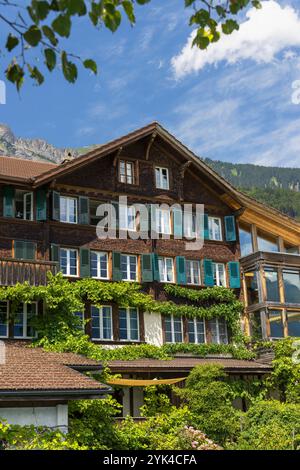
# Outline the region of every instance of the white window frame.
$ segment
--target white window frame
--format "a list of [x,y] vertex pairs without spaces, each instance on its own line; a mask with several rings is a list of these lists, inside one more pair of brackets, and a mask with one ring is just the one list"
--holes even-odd
[[[209,230],[209,239],[212,240],[217,241],[221,241],[223,240],[222,227],[222,221],[220,217],[213,217],[209,216],[208,218]],[[218,222],[219,231],[216,231],[214,225],[214,223],[215,221],[219,221]],[[220,238],[219,238],[216,236],[217,232],[220,236]]]
[[[126,184],[134,185],[135,183],[135,166],[133,161],[131,161],[120,159],[119,162],[119,182]],[[124,164],[124,168],[125,174],[122,174],[121,171],[121,164],[122,162]],[[131,182],[130,179],[130,175],[128,175],[128,170],[127,165],[131,167]]]
[[[33,220],[33,193],[31,192],[26,192],[23,196],[23,212],[24,210],[23,219],[26,220]],[[29,196],[30,198],[30,218],[27,218],[26,215],[26,200]]]
[[[134,231],[134,233],[137,229],[137,222],[136,218],[137,216],[136,211],[136,207],[133,205],[129,206],[121,205],[119,207],[119,226],[120,230]],[[129,217],[132,217],[132,223],[129,222]]]
[[[170,257],[163,257],[159,256],[158,259],[158,263],[159,267],[160,268],[160,261],[163,261],[163,269],[162,273],[161,270],[159,269],[159,274],[160,282],[165,283],[174,283],[175,278],[174,267],[174,259]],[[167,266],[167,260],[171,260],[172,264],[172,279],[171,281],[167,280],[167,271],[168,273]],[[163,278],[162,276],[163,274]]]
[[[195,342],[191,342],[190,344],[206,344],[207,343],[206,324],[205,319],[197,318],[191,318],[187,320],[189,321],[187,322],[193,322],[194,330]],[[204,330],[204,341],[205,342],[201,343],[198,341],[198,336],[197,321],[201,321],[203,322]],[[189,335],[189,324],[188,326],[188,337]]]
[[8,338],[9,334],[9,302],[7,301],[1,301],[2,304],[6,303],[6,324],[4,323],[2,323],[2,325],[6,325],[6,335],[0,335],[0,338]]
[[172,233],[172,217],[170,209],[164,209],[158,208],[155,215],[156,217],[156,227],[157,233],[167,235],[171,235]]
[[[97,257],[97,276],[91,276],[92,278],[97,279],[109,279],[108,264],[108,254],[107,252],[103,252],[92,250],[90,254],[95,254]],[[101,275],[101,263],[100,259],[104,254],[106,257],[106,273],[107,273],[106,277],[102,276]]]
[[[79,277],[79,265],[78,267],[79,260],[78,253],[78,249],[72,248],[61,247],[60,250],[60,259],[62,250],[65,250],[67,253],[67,272],[62,274],[64,275],[62,276],[71,277],[75,277],[73,278]],[[70,274],[70,253],[71,251],[75,251],[76,253],[76,274]]]
[[[65,223],[74,224],[78,224],[78,200],[76,197],[60,195],[60,222]],[[74,201],[75,201],[75,221],[70,221],[70,204],[69,204],[71,200]],[[62,200],[65,200],[66,202],[66,220],[62,220],[61,215],[61,208]]]
[[[136,342],[140,342],[140,327],[139,310],[138,308],[134,308],[136,310],[137,316],[138,337],[137,339],[132,339],[131,336],[132,330],[131,332],[130,317],[130,309],[132,309],[134,307],[120,307],[120,309],[125,310],[126,310],[126,324],[127,338],[125,339],[120,339],[121,342],[129,342],[127,341]],[[118,319],[119,321],[119,316]]]
[[[228,329],[226,320],[223,321],[225,321],[226,339],[227,340],[226,343],[221,343],[220,338],[219,322],[219,318],[213,318],[207,321],[212,321],[216,322],[216,328],[217,342],[215,343],[212,342],[212,344],[228,344]],[[210,328],[211,340],[212,338],[211,330]]]
[[[27,336],[28,319],[28,315],[27,308],[29,304],[29,303],[22,302],[19,304],[23,306],[23,312],[15,312],[18,313],[23,313],[23,326],[22,324],[23,330],[23,335],[21,336],[16,336],[14,333],[13,335],[14,339],[29,339],[37,337],[37,333],[33,336]],[[30,302],[30,304],[34,304],[36,306],[35,309],[35,316],[37,316],[38,312],[38,308],[37,301],[32,301],[34,302]],[[14,327],[16,325],[13,325],[13,329]]]
[[[221,282],[220,281],[221,278],[220,277],[219,266],[223,266],[223,270],[224,274],[225,286],[223,287],[227,287],[227,284],[226,267],[224,263],[213,262],[213,266],[214,282],[216,286],[222,286]],[[216,271],[216,276],[215,275],[215,269]],[[215,276],[216,278],[215,280]]]
[[[92,335],[92,340],[97,341],[112,341],[113,339],[113,326],[112,311],[112,307],[109,305],[103,305],[100,307],[93,305],[92,304],[91,309],[95,307],[98,311],[99,317],[99,328],[100,336],[101,337],[97,338]],[[111,334],[110,338],[104,338],[103,321],[103,308],[109,308],[110,314],[110,330]],[[93,330],[92,323],[92,311],[91,314],[91,327]]]
[[[156,188],[159,189],[169,190],[170,189],[169,180],[169,170],[168,168],[156,166],[155,169],[155,178]],[[163,176],[163,171],[167,172],[166,173],[166,187],[164,186],[163,181],[164,181]]]
[[[169,316],[171,320],[170,325],[171,323],[171,342],[166,340],[166,344],[176,344],[175,339],[174,318],[179,319],[180,319],[181,325],[181,341],[179,344],[183,343],[184,342],[183,331],[183,321],[182,317],[174,317],[174,316],[172,313],[171,315],[167,315]],[[165,338],[166,336],[166,327],[165,329]]]
[[[187,277],[188,279],[188,270],[189,272],[188,266],[192,267],[191,268],[190,273],[191,282],[187,282],[188,285],[201,285],[201,273],[200,262],[199,260],[195,260],[187,259],[186,261],[186,265]],[[198,268],[197,269],[198,273],[198,277],[199,281],[197,284],[195,281],[195,274],[194,263],[197,263]]]
[[[131,254],[127,254],[121,253],[121,273],[123,277],[122,264],[122,256],[127,258],[126,259],[127,276],[126,278],[122,278],[122,281],[135,282],[138,280],[138,262],[137,255]],[[130,257],[134,257],[135,259],[136,271],[136,275],[135,279],[130,279]]]

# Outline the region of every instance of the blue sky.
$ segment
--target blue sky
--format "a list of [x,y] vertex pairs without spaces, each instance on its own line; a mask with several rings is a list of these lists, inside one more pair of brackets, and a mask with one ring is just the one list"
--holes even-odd
[[[292,103],[292,84],[300,78],[300,4],[295,0],[280,1],[266,0],[263,10],[243,16],[241,30],[234,36],[225,38],[206,52],[190,50],[189,41],[191,30],[188,24],[189,11],[183,8],[183,0],[152,0],[150,4],[137,9],[137,24],[133,29],[126,23],[114,34],[103,29],[99,31],[87,26],[86,20],[79,19],[74,26],[74,32],[67,48],[84,57],[92,57],[97,61],[100,73],[97,78],[82,68],[76,85],[66,84],[59,70],[47,75],[45,83],[40,88],[26,82],[19,97],[12,86],[7,85],[7,105],[0,105],[0,122],[8,124],[18,137],[42,138],[59,147],[75,147],[106,142],[154,120],[158,121],[200,156],[234,162],[286,166],[300,166],[300,106]],[[7,58],[0,57],[2,79]],[[0,36],[1,42],[5,32],[1,29]]]

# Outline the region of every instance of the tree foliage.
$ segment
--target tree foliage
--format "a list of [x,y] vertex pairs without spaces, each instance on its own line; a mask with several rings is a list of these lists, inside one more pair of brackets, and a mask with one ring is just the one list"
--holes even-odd
[[[98,68],[96,62],[91,58],[83,58],[64,49],[66,42],[72,35],[74,23],[80,18],[85,19],[87,23],[86,27],[107,28],[113,33],[120,27],[123,17],[126,17],[130,24],[134,25],[136,21],[135,12],[136,5],[143,6],[152,0],[100,0],[96,1],[76,0],[30,0],[25,8],[11,0],[2,0],[0,4],[0,20],[10,30],[3,46],[12,58],[8,64],[5,73],[8,80],[15,84],[18,90],[22,87],[26,74],[40,86],[44,81],[44,71],[40,67],[41,57],[47,70],[51,72],[60,64],[64,79],[73,84],[78,78],[78,62],[96,75]],[[192,10],[189,23],[196,31],[193,44],[201,49],[206,49],[210,43],[218,41],[221,34],[230,34],[239,28],[237,17],[240,11],[250,4],[257,8],[261,7],[259,0],[229,0],[226,4],[221,0],[184,0],[185,7]],[[29,50],[39,48],[39,62],[32,59]]]

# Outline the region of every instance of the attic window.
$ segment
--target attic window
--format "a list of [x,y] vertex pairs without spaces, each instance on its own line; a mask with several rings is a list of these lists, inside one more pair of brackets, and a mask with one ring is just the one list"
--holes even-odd
[[130,184],[135,184],[135,172],[134,163],[129,161],[121,160],[119,160],[119,180],[121,183]]

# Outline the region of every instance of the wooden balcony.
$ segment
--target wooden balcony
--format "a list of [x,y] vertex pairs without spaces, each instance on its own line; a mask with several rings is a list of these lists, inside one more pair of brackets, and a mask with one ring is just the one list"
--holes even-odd
[[47,285],[47,274],[50,272],[55,275],[57,273],[58,269],[57,263],[48,261],[43,261],[23,260],[8,258],[0,258],[0,286],[12,286],[18,283],[24,283],[26,280],[31,286]]

